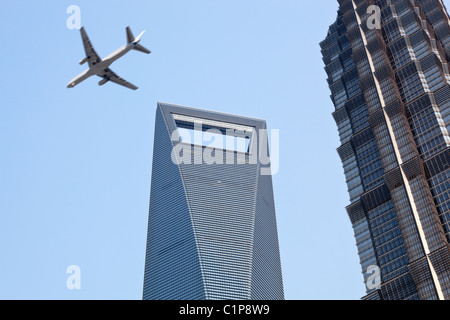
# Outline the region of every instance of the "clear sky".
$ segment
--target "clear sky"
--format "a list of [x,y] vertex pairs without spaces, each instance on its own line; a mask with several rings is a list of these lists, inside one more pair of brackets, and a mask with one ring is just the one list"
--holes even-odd
[[[269,127],[280,130],[280,171],[273,179],[286,299],[358,299],[365,294],[352,228],[344,207],[349,203],[343,170],[336,149],[339,145],[337,130],[331,114],[333,110],[319,47],[336,15],[337,0],[253,0],[53,1],[20,1],[1,2],[0,22],[2,74],[0,85],[0,299],[141,299],[142,292],[156,102],[160,101],[266,119]],[[125,27],[130,25],[136,35],[146,28],[141,44],[153,51],[151,56],[132,51],[110,68],[141,89],[134,91],[109,83],[101,87],[97,85],[99,78],[91,78],[73,89],[66,89],[67,82],[86,68],[77,64],[84,56],[79,31],[66,28],[67,7],[73,3],[81,7],[81,19],[97,52],[103,57],[126,43]],[[81,269],[81,290],[68,290],[66,268],[77,264]]]

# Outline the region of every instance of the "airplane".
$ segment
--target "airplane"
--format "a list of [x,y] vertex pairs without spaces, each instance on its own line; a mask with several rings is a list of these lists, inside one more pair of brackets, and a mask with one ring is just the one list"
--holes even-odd
[[129,26],[126,28],[127,40],[127,44],[112,53],[103,59],[101,59],[94,49],[84,28],[85,27],[81,27],[80,31],[86,55],[87,56],[78,63],[82,65],[88,61],[89,69],[83,72],[71,80],[67,86],[67,88],[72,88],[92,76],[97,75],[103,79],[98,84],[101,86],[110,81],[134,90],[139,88],[120,77],[109,68],[111,64],[132,50],[136,50],[148,54],[152,52],[139,44],[142,36],[145,30],[135,38]]

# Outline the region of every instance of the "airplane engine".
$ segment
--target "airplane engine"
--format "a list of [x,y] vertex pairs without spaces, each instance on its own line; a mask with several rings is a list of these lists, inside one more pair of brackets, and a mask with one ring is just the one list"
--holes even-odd
[[81,60],[80,60],[79,64],[81,65],[85,64],[88,60],[89,59],[85,58]]
[[105,84],[110,80],[108,79],[104,79],[102,80],[97,84],[100,86],[104,85]]

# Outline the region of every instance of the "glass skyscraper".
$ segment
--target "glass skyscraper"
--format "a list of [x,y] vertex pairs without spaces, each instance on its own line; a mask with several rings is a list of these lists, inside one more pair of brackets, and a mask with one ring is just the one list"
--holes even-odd
[[271,175],[260,173],[270,169],[270,165],[252,161],[252,157],[265,142],[258,138],[258,133],[266,128],[266,122],[262,120],[162,103],[158,103],[156,118],[147,244],[143,298],[151,300],[262,300],[284,299],[283,287]]
[[366,299],[450,299],[450,135],[450,76],[449,72],[450,50],[450,21],[442,0],[384,0],[380,1],[340,0],[337,19],[330,27],[326,39],[320,44],[335,110],[333,116],[337,124],[341,143],[338,152],[343,164],[350,200],[347,210],[353,227],[364,280],[367,286]]

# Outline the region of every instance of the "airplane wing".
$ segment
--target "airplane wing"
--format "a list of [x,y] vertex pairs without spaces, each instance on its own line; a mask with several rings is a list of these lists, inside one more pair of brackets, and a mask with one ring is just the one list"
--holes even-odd
[[89,67],[90,67],[97,64],[102,61],[101,60],[101,59],[94,49],[86,32],[84,28],[85,27],[81,27],[80,32],[81,32],[82,40],[84,47],[86,55],[87,60],[88,58]]
[[137,90],[139,88],[120,77],[110,69],[108,67],[103,74],[98,74],[98,76],[120,85],[121,85],[133,90]]

